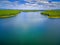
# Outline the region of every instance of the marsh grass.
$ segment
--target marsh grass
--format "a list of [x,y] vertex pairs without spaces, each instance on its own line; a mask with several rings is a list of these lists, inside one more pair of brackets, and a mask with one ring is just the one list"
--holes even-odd
[[22,11],[18,10],[0,10],[0,18],[7,18],[15,16]]
[[48,18],[60,18],[60,10],[48,10],[41,13],[42,14],[48,16]]
[[22,12],[37,12],[41,10],[0,10],[0,18],[7,18],[15,16]]

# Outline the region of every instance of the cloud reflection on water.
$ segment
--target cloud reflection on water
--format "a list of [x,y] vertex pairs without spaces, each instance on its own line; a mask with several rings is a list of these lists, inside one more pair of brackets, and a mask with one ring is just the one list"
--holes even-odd
[[49,19],[44,16],[39,13],[41,12],[23,12],[16,17],[15,18],[14,25],[18,27],[18,26],[21,27],[26,30],[27,29],[31,26],[35,26],[39,23],[40,24],[47,20],[47,19]]

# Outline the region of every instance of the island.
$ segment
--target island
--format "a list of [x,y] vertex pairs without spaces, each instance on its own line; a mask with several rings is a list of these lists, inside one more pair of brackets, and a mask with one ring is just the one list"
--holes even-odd
[[44,11],[40,14],[47,16],[49,17],[47,18],[60,18],[60,10],[46,10]]

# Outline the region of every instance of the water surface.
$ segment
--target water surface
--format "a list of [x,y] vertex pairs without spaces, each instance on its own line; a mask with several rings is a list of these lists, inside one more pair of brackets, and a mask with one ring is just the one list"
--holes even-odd
[[50,19],[46,16],[44,16],[40,14],[42,12],[23,12],[19,14],[15,17],[4,19],[0,19],[0,44],[5,45],[5,44],[7,45],[11,44],[9,45],[59,45],[60,43],[60,34],[59,36],[60,32],[60,19]]

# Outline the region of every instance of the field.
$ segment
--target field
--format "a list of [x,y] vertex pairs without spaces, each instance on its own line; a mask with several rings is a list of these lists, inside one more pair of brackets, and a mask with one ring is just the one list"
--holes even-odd
[[60,10],[47,10],[41,13],[42,14],[48,16],[50,18],[60,18]]

